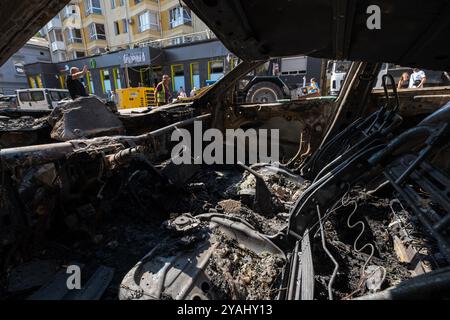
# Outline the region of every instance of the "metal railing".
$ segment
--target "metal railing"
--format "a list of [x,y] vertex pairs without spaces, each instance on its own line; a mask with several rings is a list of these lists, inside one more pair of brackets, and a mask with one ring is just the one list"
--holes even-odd
[[139,43],[138,46],[142,48],[147,47],[163,48],[169,46],[185,44],[192,43],[200,41],[212,39],[217,39],[213,32],[209,30],[187,34],[170,37],[156,40],[151,40]]

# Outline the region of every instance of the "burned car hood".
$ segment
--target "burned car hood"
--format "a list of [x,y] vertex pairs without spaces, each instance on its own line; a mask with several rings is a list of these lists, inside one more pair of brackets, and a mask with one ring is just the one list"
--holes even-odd
[[[225,45],[230,50],[245,60],[260,60],[278,56],[305,55],[321,58],[373,62],[389,62],[407,66],[416,66],[428,69],[448,70],[450,66],[449,48],[447,42],[450,26],[450,2],[439,0],[420,1],[416,0],[374,0],[346,1],[322,0],[310,1],[300,0],[292,1],[244,0],[186,0],[185,3],[206,23]],[[375,11],[368,12],[368,8],[375,4],[380,10],[380,29],[368,29],[367,22]]]

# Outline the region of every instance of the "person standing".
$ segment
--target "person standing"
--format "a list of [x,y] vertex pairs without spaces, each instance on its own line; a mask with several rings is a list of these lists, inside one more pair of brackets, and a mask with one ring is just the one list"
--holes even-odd
[[194,86],[190,93],[190,97],[194,97],[195,96],[198,89],[195,87]]
[[157,86],[155,91],[156,93],[156,100],[157,106],[161,106],[169,103],[171,98],[171,95],[169,87],[170,79],[169,75],[164,75],[162,80]]
[[109,101],[115,103],[117,103],[116,93],[114,90],[110,92]]
[[67,78],[66,81],[66,85],[70,95],[72,99],[75,99],[80,97],[84,97],[88,96],[88,95],[84,86],[80,79],[84,77],[88,71],[88,66],[87,68],[86,64],[81,72],[77,67],[73,67],[70,69],[70,73]]
[[310,82],[310,85],[308,89],[308,94],[316,94],[320,95],[320,89],[315,78],[312,78]]
[[414,67],[413,72],[410,77],[409,88],[423,88],[423,86],[426,81],[426,75],[424,71]]
[[178,99],[183,98],[187,98],[186,92],[185,91],[183,87],[180,87],[179,93],[178,95]]
[[410,81],[410,77],[408,72],[404,72],[401,77],[398,83],[397,89],[405,89],[409,88]]

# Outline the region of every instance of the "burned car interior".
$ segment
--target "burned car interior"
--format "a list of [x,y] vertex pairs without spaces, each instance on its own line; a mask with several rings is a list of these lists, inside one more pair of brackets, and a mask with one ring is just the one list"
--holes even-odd
[[[450,70],[450,57],[446,39],[450,30],[449,1],[289,1],[187,0],[183,1],[243,62],[195,99],[178,102],[146,112],[120,113],[93,96],[78,98],[38,118],[0,119],[1,202],[0,207],[0,296],[4,299],[66,300],[87,299],[160,300],[356,300],[450,299],[450,87],[398,93],[394,78],[389,73],[382,77],[383,90],[372,90],[383,61],[436,70]],[[300,99],[267,104],[235,104],[234,93],[239,80],[268,59],[296,54],[353,61],[339,96]],[[194,133],[199,122],[204,130],[279,129],[279,163],[269,163],[259,158],[254,163],[216,164],[197,163],[191,153],[192,163],[178,165],[172,151],[176,144],[170,136],[184,130]],[[0,63],[68,1],[26,1],[40,14],[28,19],[17,14],[16,24],[1,36]],[[74,294],[65,287],[65,265],[80,265],[86,289]],[[384,24],[380,31],[366,29],[367,6],[380,5]],[[0,17],[14,3],[2,0]],[[298,38],[298,31],[311,28],[316,31]],[[247,151],[253,147],[250,139],[241,146]],[[27,22],[28,28],[18,36],[18,30]],[[407,27],[398,27],[408,19]]]

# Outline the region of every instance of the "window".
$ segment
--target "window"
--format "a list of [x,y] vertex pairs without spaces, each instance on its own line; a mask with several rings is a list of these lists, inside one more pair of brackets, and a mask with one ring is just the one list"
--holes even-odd
[[86,15],[95,14],[102,14],[102,8],[101,10],[100,0],[84,0],[85,8]]
[[172,65],[171,70],[172,68],[172,77],[173,81],[172,82],[174,91],[178,92],[178,91],[182,86],[185,90],[185,83],[184,70],[184,66],[182,65]]
[[49,90],[49,93],[51,100],[57,102],[65,98],[64,94],[62,93],[64,92],[54,91]]
[[81,51],[75,51],[74,53],[74,57],[75,59],[84,57],[86,56],[85,52]]
[[62,32],[59,30],[54,30],[55,38],[56,41],[62,42],[64,41],[63,38]]
[[178,6],[170,10],[170,16],[169,18],[170,28],[175,28],[181,25],[192,25],[192,20],[191,16],[190,11],[189,9],[181,6]]
[[49,35],[50,43],[54,43],[56,40],[56,38],[54,32],[50,32]]
[[89,29],[90,39],[93,40],[106,40],[105,29],[104,25],[102,24],[92,23],[89,25]]
[[208,70],[209,80],[216,81],[223,77],[224,73],[224,63],[221,59],[220,61],[210,61],[208,64]]
[[109,70],[100,70],[100,74],[102,83],[102,87],[103,93],[107,93],[112,91],[111,83],[111,79],[110,75]]
[[37,102],[40,101],[44,101],[45,99],[44,93],[41,91],[34,91],[30,92],[31,97],[31,101]]
[[116,35],[120,35],[120,30],[119,23],[120,22],[116,21],[114,23],[114,30]]
[[121,89],[122,87],[121,78],[120,69],[116,68],[114,69],[113,70],[113,74],[115,89]]
[[201,88],[200,75],[200,70],[199,63],[193,63],[190,65],[191,77],[191,84],[192,90],[195,86],[195,88],[200,89]]
[[127,19],[122,19],[123,34],[124,33],[128,33],[129,29],[128,31],[128,23]]
[[115,9],[116,7],[116,2],[115,1],[117,0],[110,0],[111,4],[111,9]]
[[69,92],[66,91],[62,92],[63,91],[59,92],[59,94],[61,98],[62,99],[66,99],[70,97],[70,96]]
[[20,92],[19,95],[19,100],[22,102],[27,102],[31,101],[31,98],[29,92]]
[[82,43],[83,42],[82,39],[81,30],[79,29],[67,29],[66,31],[66,35],[68,44],[78,43]]
[[139,32],[143,32],[151,29],[155,30],[159,30],[158,15],[156,12],[149,11],[145,11],[138,16],[139,18]]
[[63,18],[66,19],[77,13],[77,11],[76,6],[72,5],[69,5],[65,7],[63,13]]
[[164,68],[160,66],[156,66],[152,68],[152,79],[154,87],[155,87],[158,85],[159,81],[160,78],[161,80],[164,74],[163,69]]
[[91,55],[98,55],[102,54],[106,52],[106,48],[102,47],[94,47],[90,52]]
[[183,44],[183,35],[182,37],[178,37],[170,39],[169,41],[169,45],[178,45]]

